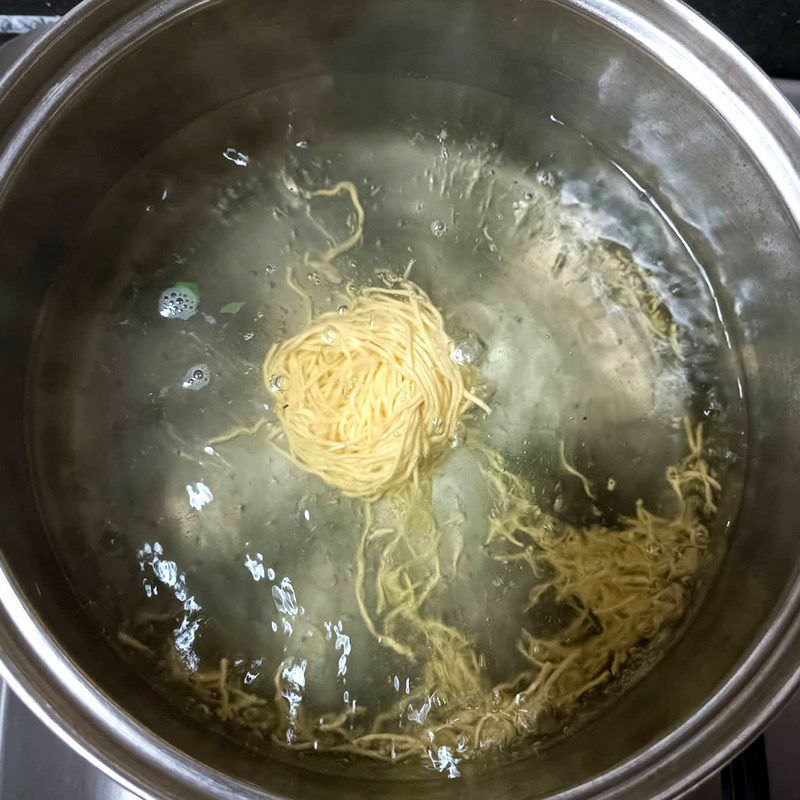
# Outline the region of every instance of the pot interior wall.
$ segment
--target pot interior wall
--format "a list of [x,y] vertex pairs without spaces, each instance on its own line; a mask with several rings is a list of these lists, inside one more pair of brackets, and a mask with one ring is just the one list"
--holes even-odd
[[[304,76],[332,75],[362,74],[437,79],[475,86],[510,98],[511,102],[549,111],[603,148],[667,207],[711,276],[729,320],[743,369],[749,414],[749,455],[746,492],[724,564],[696,619],[657,669],[596,722],[542,754],[465,784],[444,782],[425,787],[430,796],[482,796],[489,789],[502,796],[540,796],[580,783],[622,762],[676,728],[699,709],[758,640],[796,574],[800,550],[795,533],[798,512],[793,485],[799,450],[795,381],[800,345],[791,311],[798,307],[800,248],[792,220],[745,146],[683,75],[669,71],[636,43],[574,8],[546,1],[442,2],[411,0],[310,3],[231,0],[210,4],[173,3],[176,14],[158,32],[108,56],[87,48],[69,64],[67,39],[52,46],[63,59],[62,85],[69,95],[31,135],[28,147],[5,176],[0,207],[2,281],[1,408],[5,424],[0,491],[2,555],[33,609],[68,654],[101,690],[153,731],[183,751],[221,771],[277,793],[301,797],[358,797],[372,790],[362,782],[301,775],[285,765],[256,760],[165,706],[103,643],[76,604],[53,559],[31,492],[24,434],[25,376],[29,347],[48,286],[70,260],[89,214],[118,178],[161,141],[201,115],[248,94]],[[255,116],[239,139],[264,137],[271,120]],[[388,783],[380,788],[387,797],[409,794],[408,784]]]

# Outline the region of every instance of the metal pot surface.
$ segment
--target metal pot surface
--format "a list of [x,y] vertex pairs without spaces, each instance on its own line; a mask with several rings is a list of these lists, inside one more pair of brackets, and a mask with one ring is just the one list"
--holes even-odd
[[[159,699],[104,643],[79,608],[55,560],[40,518],[29,472],[25,417],[28,355],[46,292],[71,253],[85,221],[102,196],[142,155],[199,116],[253,92],[304,76],[359,73],[433,79],[478,87],[534,108],[557,107],[565,124],[592,139],[657,197],[706,267],[729,322],[744,378],[749,434],[746,487],[727,555],[706,600],[686,632],[655,670],[596,721],[548,750],[546,757],[522,760],[468,781],[432,782],[423,789],[431,797],[673,798],[718,768],[760,730],[796,686],[800,657],[800,512],[797,501],[800,449],[800,346],[795,313],[800,306],[800,120],[770,82],[730,41],[677,0],[458,0],[332,0],[328,2],[265,0],[163,0],[124,5],[114,0],[85,0],[20,58],[0,82],[0,201],[2,313],[0,408],[5,425],[0,464],[0,602],[2,674],[48,724],[89,759],[143,796],[158,798],[361,798],[375,793],[375,783],[298,771],[289,764],[253,759],[233,744],[205,731]],[[405,797],[420,788],[388,780],[377,789],[386,797]]]

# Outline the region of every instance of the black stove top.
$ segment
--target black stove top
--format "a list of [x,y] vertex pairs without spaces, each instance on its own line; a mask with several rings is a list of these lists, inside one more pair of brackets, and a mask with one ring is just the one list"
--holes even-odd
[[[136,796],[112,780],[65,744],[41,722],[0,681],[0,799],[8,800],[136,800]],[[779,86],[800,110],[800,0],[688,0],[689,4],[708,18],[736,42],[772,77],[781,79]],[[694,800],[800,800],[800,697],[798,695],[762,735],[720,773],[686,796]],[[78,5],[77,0],[0,0],[0,43],[56,19]]]

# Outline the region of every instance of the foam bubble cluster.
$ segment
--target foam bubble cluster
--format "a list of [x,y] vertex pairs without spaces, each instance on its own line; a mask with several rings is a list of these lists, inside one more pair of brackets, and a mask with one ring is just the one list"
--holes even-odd
[[188,287],[175,285],[161,293],[158,306],[160,316],[170,319],[178,319],[187,320],[195,314],[198,308],[199,300],[197,293]]

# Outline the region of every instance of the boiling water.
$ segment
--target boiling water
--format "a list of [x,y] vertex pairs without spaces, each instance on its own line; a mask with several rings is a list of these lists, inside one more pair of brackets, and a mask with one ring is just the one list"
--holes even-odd
[[[188,670],[214,670],[222,657],[251,692],[271,699],[275,669],[289,670],[294,702],[320,712],[362,708],[367,720],[414,690],[419,670],[372,640],[360,617],[353,588],[361,505],[290,464],[257,433],[210,447],[210,438],[272,416],[275,397],[262,384],[260,366],[271,343],[300,331],[307,322],[302,299],[287,286],[287,268],[310,295],[317,313],[343,305],[341,286],[307,263],[354,230],[348,197],[311,197],[309,192],[346,180],[355,183],[367,215],[363,242],[333,263],[347,284],[379,285],[381,270],[410,273],[442,311],[459,360],[474,361],[494,413],[477,424],[484,439],[535,486],[546,510],[571,523],[613,522],[642,496],[655,511],[670,509],[664,471],[687,451],[681,419],[705,420],[711,460],[724,487],[712,539],[718,551],[737,503],[743,442],[741,387],[711,284],[670,221],[641,186],[593,145],[543,110],[525,111],[494,95],[429,81],[305,80],[238,102],[194,123],[151,154],[110,193],[87,227],[83,245],[53,290],[42,325],[31,381],[33,449],[42,505],[55,546],[77,595],[110,641],[169,697],[186,706],[191,700],[163,680],[137,638],[141,626],[165,639]],[[472,640],[496,683],[519,670],[516,646],[528,587],[513,566],[492,561],[481,547],[490,508],[476,460],[467,447],[455,447],[434,480],[435,512],[443,527],[443,587],[434,601],[439,613]],[[598,497],[595,509],[558,461],[561,440],[569,460],[589,477]],[[460,774],[456,753],[441,758],[432,739],[430,773]],[[424,726],[426,710],[410,703],[399,726]],[[217,720],[213,725],[229,736],[245,734]],[[557,732],[545,730],[532,740],[538,746]]]

